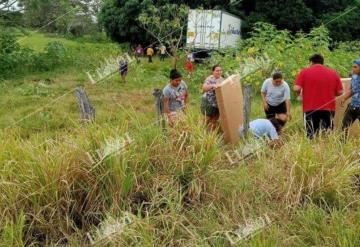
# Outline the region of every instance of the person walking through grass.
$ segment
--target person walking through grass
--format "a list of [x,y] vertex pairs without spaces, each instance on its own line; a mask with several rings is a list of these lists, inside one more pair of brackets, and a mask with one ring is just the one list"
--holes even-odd
[[193,70],[193,65],[192,61],[188,58],[187,59],[185,66],[188,73],[188,78],[190,79],[192,78]]
[[151,63],[152,63],[152,58],[154,54],[154,51],[152,47],[151,46],[147,48],[146,53],[148,58],[148,62]]
[[360,58],[356,60],[355,60],[352,65],[352,69],[351,86],[349,91],[345,93],[344,99],[341,102],[342,107],[350,97],[352,97],[351,101],[347,107],[342,123],[342,130],[344,130],[347,138],[348,134],[348,129],[357,118],[360,122]]
[[313,139],[316,134],[321,130],[327,131],[333,129],[333,118],[335,114],[335,104],[336,96],[342,95],[343,87],[339,76],[335,71],[324,66],[324,59],[322,55],[318,54],[314,54],[309,59],[311,63],[310,67],[303,69],[297,77],[295,83],[294,90],[297,94],[302,93],[303,110],[304,114],[306,134],[309,139]]
[[261,93],[263,104],[264,109],[267,119],[273,118],[277,114],[286,114],[290,120],[291,119],[290,106],[291,108],[290,95],[290,89],[286,81],[283,80],[283,76],[281,71],[275,71],[272,76],[272,78],[269,78],[264,81],[261,89]]
[[138,44],[135,49],[134,52],[137,63],[140,63],[140,58],[143,54],[143,52],[144,52],[142,47],[141,44]]
[[119,62],[119,70],[121,77],[122,81],[125,82],[126,82],[126,77],[128,73],[128,62],[125,58],[121,58],[121,60]]
[[223,81],[224,79],[222,76],[222,68],[218,65],[214,65],[212,68],[212,75],[206,78],[202,88],[204,93],[202,97],[201,107],[201,111],[202,113],[206,118],[206,123],[208,127],[211,131],[216,129],[218,120],[220,115],[219,111],[216,97],[215,90]]
[[160,61],[164,61],[165,60],[166,52],[166,47],[162,44],[159,49],[160,53]]
[[164,113],[170,125],[177,119],[186,106],[189,98],[188,95],[188,88],[186,83],[182,80],[182,76],[176,69],[170,70],[170,81],[168,85],[163,89],[163,99]]

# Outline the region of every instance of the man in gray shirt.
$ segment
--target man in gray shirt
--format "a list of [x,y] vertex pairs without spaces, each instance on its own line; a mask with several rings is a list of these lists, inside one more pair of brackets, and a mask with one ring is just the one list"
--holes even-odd
[[291,118],[290,107],[291,107],[290,96],[290,89],[287,83],[283,79],[282,72],[278,71],[273,73],[272,77],[265,80],[262,86],[261,91],[262,98],[265,114],[268,119],[273,117],[277,114],[286,114],[289,119]]

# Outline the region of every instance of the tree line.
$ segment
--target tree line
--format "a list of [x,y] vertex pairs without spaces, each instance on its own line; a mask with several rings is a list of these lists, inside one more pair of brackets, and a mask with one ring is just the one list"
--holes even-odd
[[[120,42],[149,42],[152,38],[142,27],[139,18],[142,14],[152,12],[154,8],[162,8],[167,5],[171,6],[184,4],[190,8],[220,9],[239,16],[243,21],[242,32],[245,37],[250,33],[255,23],[260,21],[271,23],[279,29],[286,29],[294,33],[300,31],[307,32],[312,28],[321,24],[327,24],[332,39],[336,41],[343,41],[360,39],[360,27],[359,22],[360,0],[232,0],[177,0],[173,1],[165,0],[60,0],[56,1],[48,0],[19,0],[15,2],[23,9],[20,17],[9,11],[3,6],[14,4],[14,0],[0,0],[0,17],[8,21],[12,18],[21,24],[37,28],[46,25],[45,29],[50,32],[69,33],[80,35],[94,31],[104,31],[114,40]],[[65,18],[56,18],[66,14]],[[166,9],[174,9],[170,7]]]

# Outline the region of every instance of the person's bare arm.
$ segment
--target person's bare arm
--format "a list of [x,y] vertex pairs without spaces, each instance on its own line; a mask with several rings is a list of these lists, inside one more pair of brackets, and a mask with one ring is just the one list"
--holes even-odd
[[[336,96],[341,96],[343,94],[344,91],[342,90],[336,92]],[[352,96],[350,95],[350,97],[347,97],[350,98]],[[350,91],[351,92],[351,91]],[[352,94],[352,93],[351,93]]]
[[203,92],[207,92],[215,89],[216,88],[216,84],[212,84],[205,82],[203,85]]
[[300,86],[296,85],[294,85],[293,89],[296,94],[299,95],[301,92],[302,88]]

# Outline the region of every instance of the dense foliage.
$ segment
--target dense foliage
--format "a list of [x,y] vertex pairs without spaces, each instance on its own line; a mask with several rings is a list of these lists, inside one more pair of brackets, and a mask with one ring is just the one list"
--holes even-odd
[[[330,51],[328,31],[323,27],[314,29],[307,35],[301,33],[293,35],[286,31],[280,31],[268,24],[258,23],[252,33],[251,38],[244,40],[236,49],[215,55],[210,64],[196,64],[193,79],[183,78],[189,86],[190,102],[184,119],[172,128],[162,129],[156,121],[152,89],[164,87],[168,81],[170,58],[161,63],[157,57],[152,64],[142,58],[140,63],[129,63],[128,83],[121,83],[119,74],[92,85],[86,75],[93,61],[100,70],[105,58],[119,54],[115,44],[89,44],[30,32],[26,44],[45,44],[31,53],[36,59],[30,60],[50,67],[37,66],[47,71],[29,71],[22,79],[12,76],[0,84],[0,140],[0,191],[2,198],[0,202],[0,246],[214,246],[232,246],[228,235],[235,240],[239,229],[249,229],[252,221],[265,214],[270,218],[271,224],[233,246],[359,246],[360,212],[360,194],[354,183],[354,176],[360,173],[358,148],[360,139],[352,136],[347,143],[341,143],[339,134],[335,132],[308,142],[303,133],[303,117],[300,105],[294,100],[292,110],[293,120],[287,124],[283,134],[284,146],[276,150],[268,149],[251,139],[234,147],[226,146],[218,133],[207,131],[199,107],[201,95],[199,86],[211,72],[211,65],[219,61],[227,75],[259,62],[261,57],[270,57],[270,66],[263,63],[252,75],[242,77],[242,81],[254,85],[251,119],[263,117],[263,112],[257,91],[261,83],[276,66],[284,71],[286,80],[290,83],[300,68],[308,64],[308,55],[316,51],[324,54],[327,65],[336,69],[342,76],[346,75],[354,58],[360,56],[357,43],[342,43]],[[96,111],[95,122],[80,125],[77,100],[72,91],[79,85],[83,85]],[[10,61],[25,53],[23,37],[16,37],[21,45],[9,48],[10,43],[16,44],[14,38],[8,34],[2,38],[4,55]],[[245,148],[256,151],[255,155],[232,165],[224,153],[229,152],[233,159],[238,159],[234,151],[241,155]],[[127,135],[131,138],[132,142],[122,143],[120,138]],[[184,59],[180,59],[178,68],[184,73]],[[70,68],[66,58],[70,53],[71,57]]]
[[266,63],[262,64],[251,73],[244,78],[243,82],[253,84],[258,88],[265,78],[270,77],[273,70],[278,69],[283,71],[286,81],[292,83],[299,72],[301,68],[308,66],[309,62],[308,60],[311,55],[315,53],[320,53],[324,55],[326,65],[334,69],[343,77],[347,77],[350,73],[352,61],[360,56],[360,50],[355,48],[360,46],[360,42],[344,43],[339,43],[330,49],[330,40],[329,31],[323,26],[313,29],[307,34],[300,32],[293,35],[288,31],[284,30],[278,30],[272,25],[265,23],[257,23],[251,33],[251,37],[242,41],[236,51],[236,59],[233,59],[233,54],[228,52],[223,55],[214,57],[213,59],[221,62],[226,69],[230,73],[234,72],[238,70],[243,71],[245,66],[250,66],[256,63],[262,59],[266,59]]
[[[180,1],[186,4],[191,8],[197,8],[201,7],[206,8],[222,9],[239,16],[244,20],[243,27],[243,31],[245,35],[249,33],[256,22],[262,21],[274,24],[277,28],[290,30],[293,33],[301,30],[306,32],[322,23],[326,23],[331,20],[345,13],[345,15],[329,23],[330,36],[335,40],[350,40],[359,38],[358,21],[359,5],[359,1],[355,0],[312,1],[302,0],[284,0],[280,1],[276,0],[266,0],[222,1],[214,0],[212,1]],[[164,0],[158,1],[152,1],[151,5],[148,0],[143,1],[141,0],[121,1],[115,0],[104,0],[104,4],[100,15],[100,19],[104,26],[106,31],[113,39],[121,42],[128,41],[133,42],[135,38],[138,41],[148,41],[146,36],[136,20],[139,14],[151,6],[159,7],[169,3],[177,2]],[[346,13],[350,8],[353,11]]]
[[[12,28],[0,28],[0,79],[18,77],[30,73],[48,71],[71,68],[74,69],[82,69],[91,67],[93,63],[98,64],[99,59],[110,52],[117,52],[119,47],[110,42],[100,53],[94,53],[94,50],[101,46],[95,43],[89,43],[83,40],[81,45],[73,42],[74,45],[64,45],[61,39],[48,42],[44,44],[44,48],[39,51],[36,51],[28,47],[25,47],[19,43],[33,34],[20,29]],[[85,51],[87,52],[92,55],[86,55]]]
[[256,22],[268,22],[280,29],[286,29],[294,33],[301,30],[307,32],[312,28],[327,22],[331,38],[335,40],[346,40],[359,39],[359,33],[358,17],[360,0],[321,0],[317,1],[305,0],[243,0],[239,1],[199,0],[194,1],[144,0],[63,0],[56,1],[44,0],[19,0],[18,10],[22,9],[21,13],[7,10],[12,8],[15,1],[11,0],[1,0],[0,11],[0,24],[5,22],[11,25],[27,25],[28,27],[41,28],[47,31],[78,36],[99,31],[103,28],[112,39],[121,42],[151,42],[151,37],[140,26],[138,19],[142,12],[146,12],[153,7],[160,8],[168,4],[179,5],[183,4],[191,8],[221,9],[237,15],[243,19],[242,27],[244,36],[247,36]]
[[[16,17],[13,13],[15,12],[19,14],[22,13],[21,24],[18,19],[13,19],[17,22],[12,24],[14,25],[19,24],[34,28],[39,28],[48,32],[67,34],[71,34],[78,36],[99,31],[99,27],[94,20],[98,13],[102,0],[60,0],[56,1],[48,0],[22,0],[14,1],[2,0],[0,3],[4,2],[3,6],[9,5],[16,2],[19,6],[11,11],[3,10],[0,14],[0,19],[8,20],[9,16]],[[13,8],[16,4],[13,4]]]

